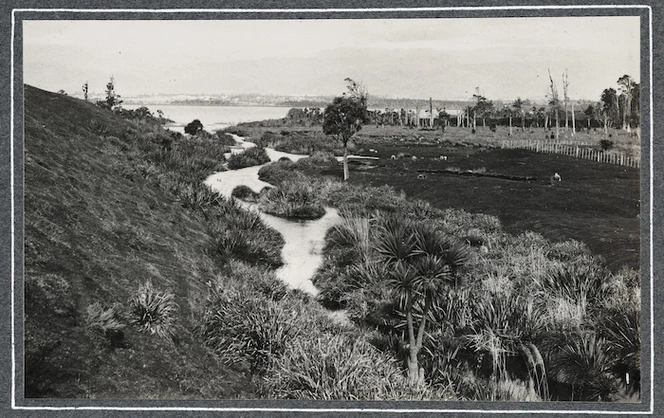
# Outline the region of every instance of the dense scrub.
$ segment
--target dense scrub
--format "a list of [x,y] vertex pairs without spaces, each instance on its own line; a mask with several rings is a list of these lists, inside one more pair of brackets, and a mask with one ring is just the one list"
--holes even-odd
[[436,387],[449,385],[460,398],[529,400],[544,399],[613,400],[628,398],[639,392],[640,364],[640,288],[637,272],[626,268],[613,273],[580,242],[572,240],[553,243],[530,231],[516,236],[504,232],[497,218],[453,209],[440,210],[423,201],[409,199],[389,187],[360,187],[320,178],[305,177],[299,170],[308,165],[306,160],[297,163],[279,162],[266,166],[262,174],[267,181],[304,181],[315,186],[325,204],[339,207],[344,222],[327,233],[324,263],[312,281],[321,290],[320,299],[327,306],[344,308],[352,321],[364,330],[379,329],[375,345],[405,361],[408,345],[403,335],[406,319],[390,283],[394,275],[381,254],[389,241],[383,232],[386,214],[397,219],[408,219],[433,230],[442,238],[465,243],[469,258],[454,284],[449,286],[428,317],[429,323],[420,358],[427,383]]
[[235,154],[230,157],[228,161],[228,168],[233,170],[238,169],[254,166],[261,165],[266,163],[270,161],[270,160],[264,148],[262,147],[254,147],[250,148],[239,154]]

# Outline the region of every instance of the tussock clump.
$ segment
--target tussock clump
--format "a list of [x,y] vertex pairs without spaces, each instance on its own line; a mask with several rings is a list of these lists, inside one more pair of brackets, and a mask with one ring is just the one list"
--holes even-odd
[[440,389],[436,390],[426,386],[418,389],[409,388],[406,379],[393,358],[380,352],[364,340],[342,335],[332,336],[326,334],[320,335],[304,335],[300,338],[289,341],[281,358],[273,364],[262,383],[262,392],[265,397],[281,399],[364,400],[400,400],[449,399],[452,395]]
[[263,212],[277,216],[296,219],[316,219],[321,217],[325,214],[325,210],[319,198],[319,192],[313,183],[294,180],[288,180],[283,182],[277,187],[269,190],[261,195],[259,202],[259,206]]
[[122,345],[124,337],[124,331],[125,325],[121,316],[115,307],[106,308],[99,302],[95,302],[87,307],[87,313],[85,323],[86,329],[95,334],[105,337],[112,347],[118,347]]
[[232,197],[249,202],[257,202],[259,194],[255,192],[249,187],[244,185],[236,186],[231,193]]
[[212,289],[207,301],[201,322],[200,330],[204,340],[227,364],[245,363],[253,374],[262,375],[277,358],[283,354],[288,341],[298,338],[304,327],[297,325],[298,312],[272,300],[266,299],[256,292],[245,292],[232,287],[223,289]]
[[[228,270],[229,277],[225,279],[234,283],[242,289],[249,293],[256,292],[271,300],[278,301],[283,300],[287,295],[289,291],[286,285],[276,277],[274,271],[263,267],[249,265],[237,260],[233,260],[229,263]],[[224,278],[219,283],[225,283]]]
[[112,307],[108,308],[104,308],[100,302],[95,302],[87,307],[86,326],[90,330],[103,333],[110,331],[115,331],[123,329],[125,326],[121,321],[121,319],[116,309]]
[[173,293],[161,292],[155,289],[149,280],[140,286],[136,294],[132,296],[129,302],[129,314],[131,323],[135,326],[142,332],[149,332],[157,335],[162,338],[169,339],[173,338],[175,334],[175,317],[178,310],[178,306]]

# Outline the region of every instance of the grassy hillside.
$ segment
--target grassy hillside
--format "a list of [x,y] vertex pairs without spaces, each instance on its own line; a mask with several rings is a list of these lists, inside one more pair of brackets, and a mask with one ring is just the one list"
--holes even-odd
[[[218,267],[205,250],[210,237],[204,222],[187,211],[174,195],[155,186],[136,174],[137,161],[128,156],[128,144],[137,138],[153,136],[156,129],[148,124],[131,122],[83,101],[25,86],[25,285],[26,397],[223,398],[246,395],[247,377],[221,363],[194,337],[195,313],[207,294],[206,282],[217,273]],[[149,280],[161,292],[173,294],[178,307],[172,341],[131,326],[122,328],[124,338],[116,342],[95,331],[88,321],[88,306],[98,303],[120,316],[141,285]]]

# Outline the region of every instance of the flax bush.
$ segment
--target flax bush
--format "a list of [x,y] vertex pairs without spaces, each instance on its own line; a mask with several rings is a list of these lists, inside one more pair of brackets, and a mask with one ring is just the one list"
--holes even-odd
[[179,308],[175,300],[175,295],[172,293],[157,291],[152,284],[149,280],[140,286],[136,294],[130,298],[129,305],[130,322],[142,332],[149,332],[166,339],[171,339],[175,334],[175,317]]

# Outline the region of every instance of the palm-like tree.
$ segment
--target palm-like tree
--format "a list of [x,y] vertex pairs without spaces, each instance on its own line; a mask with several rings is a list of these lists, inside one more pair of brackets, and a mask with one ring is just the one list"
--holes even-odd
[[402,218],[392,217],[384,220],[382,233],[376,249],[381,257],[392,269],[388,283],[397,302],[398,309],[406,316],[409,347],[408,366],[408,377],[410,385],[414,386],[423,382],[423,370],[419,369],[418,354],[422,347],[428,317],[432,308],[441,301],[451,286],[456,284],[456,271],[463,266],[467,258],[465,248],[438,234],[431,226],[424,224],[413,224]]
[[572,395],[573,399],[593,401],[607,401],[617,391],[616,378],[611,374],[616,362],[609,351],[609,344],[602,338],[597,337],[594,333],[590,332],[581,335],[564,345],[558,354],[554,356],[549,367],[550,371],[559,382],[569,384],[572,388]]

